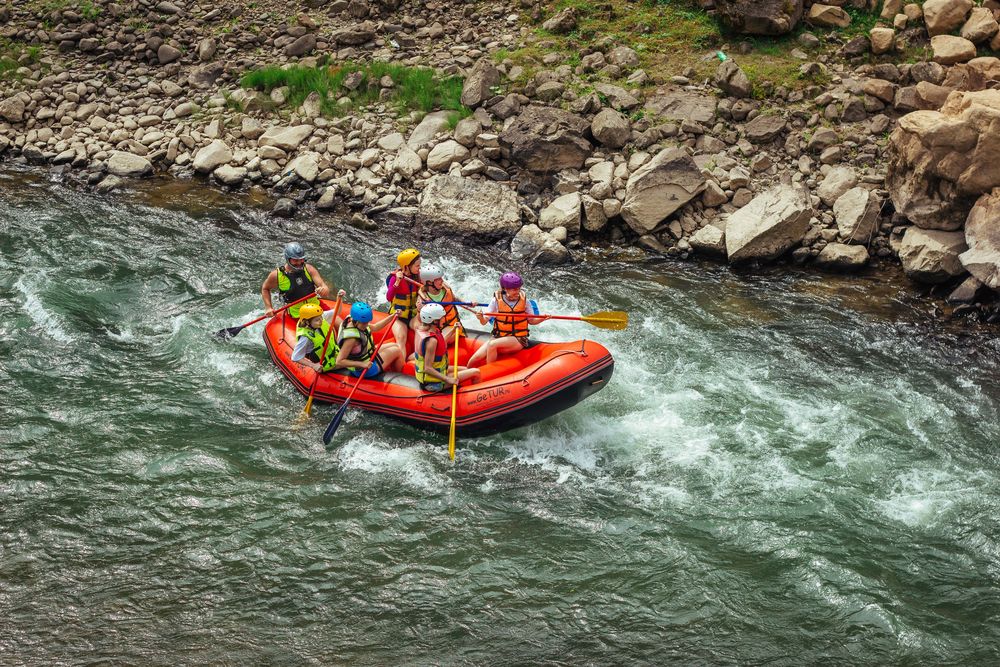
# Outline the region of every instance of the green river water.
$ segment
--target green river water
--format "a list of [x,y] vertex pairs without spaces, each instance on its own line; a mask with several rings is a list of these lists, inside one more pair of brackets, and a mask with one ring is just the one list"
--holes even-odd
[[[209,335],[259,314],[259,284],[289,239],[301,240],[324,275],[356,298],[375,299],[397,249],[410,243],[401,230],[367,234],[342,225],[271,221],[247,200],[171,183],[107,199],[80,193],[35,174],[0,174],[0,664],[253,665],[996,664],[1000,656],[1000,419],[1000,346],[989,332],[970,333],[932,323],[910,287],[880,278],[833,279],[808,274],[737,275],[722,267],[656,262],[630,252],[592,253],[586,264],[525,271],[529,287],[547,312],[630,311],[631,328],[617,333],[570,322],[547,322],[535,332],[540,340],[595,338],[611,350],[618,361],[611,386],[569,411],[521,431],[459,443],[458,461],[449,463],[443,438],[350,410],[329,453],[319,439],[334,409],[320,404],[306,429],[288,429],[304,402],[269,361],[257,327],[224,344]],[[505,262],[500,253],[429,241],[420,246],[444,266],[459,295],[485,300]]]

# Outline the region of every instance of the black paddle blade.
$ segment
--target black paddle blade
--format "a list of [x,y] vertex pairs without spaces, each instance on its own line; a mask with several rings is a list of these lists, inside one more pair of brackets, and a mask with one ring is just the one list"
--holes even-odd
[[228,340],[234,337],[240,333],[244,328],[244,326],[238,326],[236,327],[232,327],[220,330],[215,333],[215,337],[221,340]]
[[323,444],[328,447],[343,418],[349,403],[345,402],[338,411],[328,425],[323,435]]

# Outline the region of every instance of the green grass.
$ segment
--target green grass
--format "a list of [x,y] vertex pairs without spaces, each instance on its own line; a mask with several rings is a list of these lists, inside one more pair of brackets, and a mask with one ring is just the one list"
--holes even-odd
[[29,66],[39,61],[41,57],[41,48],[37,46],[27,46],[19,42],[0,38],[0,80],[20,78],[16,73],[17,69],[23,66]]
[[[472,113],[460,103],[463,80],[459,77],[440,77],[434,70],[380,62],[366,64],[348,63],[329,66],[321,65],[315,68],[296,66],[285,69],[278,67],[268,67],[248,73],[241,80],[242,87],[262,90],[267,93],[277,88],[288,86],[288,102],[295,107],[300,106],[310,93],[317,92],[322,102],[322,110],[325,115],[338,116],[342,111],[337,102],[342,97],[349,98],[352,106],[364,106],[379,101],[381,88],[379,80],[388,74],[395,84],[389,101],[397,106],[401,112],[416,111],[428,112],[438,109],[459,112],[455,122]],[[352,92],[342,86],[346,76],[356,72],[362,75],[361,84]]]

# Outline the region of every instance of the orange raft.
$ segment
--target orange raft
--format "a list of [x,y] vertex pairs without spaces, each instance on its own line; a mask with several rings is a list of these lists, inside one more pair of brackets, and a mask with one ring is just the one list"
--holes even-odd
[[[458,391],[456,427],[460,436],[490,435],[534,423],[571,407],[604,387],[613,375],[614,360],[606,348],[594,341],[581,340],[567,343],[538,343],[515,354],[500,356],[497,361],[482,367],[482,380],[476,384],[462,384]],[[450,426],[452,393],[450,389],[435,393],[424,391],[414,377],[413,362],[408,362],[403,373],[386,372],[372,380],[362,380],[351,401],[352,406],[385,415],[424,429],[447,432]],[[271,319],[264,329],[264,339],[273,362],[303,395],[308,395],[316,372],[290,360],[296,341],[296,321],[285,313]],[[343,371],[324,374],[318,379],[314,401],[341,404],[357,380]],[[461,365],[491,337],[489,333],[470,331],[460,342],[459,359]],[[387,328],[375,335],[376,343],[384,335],[392,335]],[[340,317],[348,315],[349,303],[341,306]],[[385,313],[375,312],[376,321],[390,316]],[[412,352],[413,335],[411,330],[407,353]],[[326,310],[333,309],[334,302],[323,301]],[[454,347],[449,344],[449,357],[453,359]]]

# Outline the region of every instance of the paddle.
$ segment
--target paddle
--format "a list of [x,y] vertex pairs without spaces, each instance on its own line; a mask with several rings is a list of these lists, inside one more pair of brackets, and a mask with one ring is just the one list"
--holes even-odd
[[443,306],[454,305],[458,306],[477,307],[485,307],[489,305],[488,303],[469,302],[455,301],[445,301],[441,302],[436,302]]
[[453,386],[449,438],[449,459],[454,461],[455,455],[457,412],[458,371],[459,359],[459,346],[460,338],[463,332],[463,327],[459,326],[455,330],[455,336],[454,343],[455,349],[454,368],[453,366],[454,373],[453,377],[456,382]]
[[319,377],[323,374],[322,367],[325,361],[329,343],[335,328],[334,322],[342,304],[342,297],[338,294],[333,311],[334,315],[324,340],[320,357],[321,370],[316,372],[307,401],[299,417],[299,424],[309,418],[312,404]]
[[528,313],[483,313],[483,317],[501,317],[540,318],[560,320],[583,321],[599,328],[611,330],[624,330],[628,324],[628,313],[621,311],[601,311],[590,315],[578,316],[550,315],[536,315]]
[[[347,396],[344,402],[327,427],[323,435],[323,441],[324,445],[328,446],[339,426],[342,420],[350,401],[361,382],[364,379],[366,370],[361,373],[353,387]],[[372,360],[376,358],[381,347],[385,340],[392,336],[385,334],[372,353]],[[394,314],[392,318],[387,326],[390,331],[399,314]]]
[[[245,328],[269,317],[270,316],[264,315],[239,326],[227,328],[218,331],[213,335],[222,340],[229,340],[237,335]],[[274,311],[274,316],[295,305],[315,296],[315,292],[310,292],[309,294]]]

